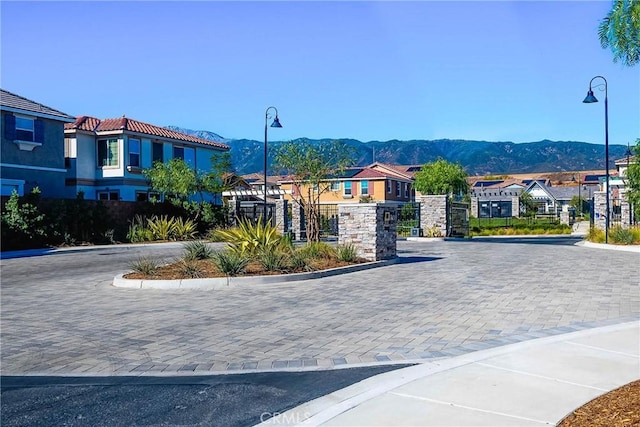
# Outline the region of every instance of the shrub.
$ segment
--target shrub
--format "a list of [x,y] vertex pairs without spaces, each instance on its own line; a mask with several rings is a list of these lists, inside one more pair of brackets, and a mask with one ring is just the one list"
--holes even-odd
[[146,226],[147,222],[141,215],[136,215],[130,223],[129,228],[127,235],[127,240],[133,243],[137,243],[142,242],[149,241],[153,240],[153,234],[151,230]]
[[196,263],[192,261],[183,260],[180,264],[180,273],[184,276],[190,278],[200,278],[204,277],[204,270]]
[[260,219],[254,224],[248,219],[242,219],[237,227],[225,230],[220,229],[214,232],[214,237],[229,244],[231,249],[236,252],[243,254],[253,255],[260,252],[269,251],[274,249],[280,244],[282,237],[271,223],[264,224]]
[[604,243],[605,241],[605,231],[597,227],[591,227],[587,235],[587,240],[596,243]]
[[626,229],[619,226],[616,226],[610,229],[609,238],[610,243],[620,244],[624,245],[628,245],[633,244],[634,237],[632,232],[630,229]]
[[213,257],[214,253],[213,249],[205,242],[199,241],[194,241],[183,244],[184,254],[185,252],[183,259],[186,261],[191,261],[209,259]]
[[344,245],[339,245],[337,249],[337,255],[338,259],[344,262],[355,262],[357,259],[357,249],[352,243],[348,243]]
[[168,215],[164,215],[159,217],[155,216],[147,220],[147,224],[149,229],[153,235],[154,240],[169,240],[174,237],[175,229],[175,217],[168,217]]
[[313,259],[324,258],[328,259],[336,257],[336,251],[333,247],[328,244],[324,242],[309,242],[298,250],[304,257]]
[[212,259],[216,267],[223,273],[229,276],[234,276],[243,273],[250,261],[250,258],[239,252],[231,250],[217,252]]
[[173,234],[177,240],[187,240],[195,238],[197,234],[197,224],[193,220],[189,219],[184,220],[181,216],[175,219]]
[[281,271],[285,270],[286,264],[286,254],[276,250],[271,251],[267,251],[261,252],[256,256],[261,265],[268,271]]
[[288,265],[294,270],[302,270],[309,271],[313,270],[312,266],[310,265],[309,260],[305,254],[298,250],[291,252],[287,259]]
[[130,263],[130,267],[134,272],[143,274],[148,275],[152,275],[156,272],[160,265],[159,261],[151,258],[145,257],[139,257],[138,259]]
[[[3,240],[3,247],[6,243],[9,249],[19,249],[40,246],[46,240],[47,232],[47,226],[45,222],[45,215],[39,210],[38,205],[40,197],[40,191],[38,187],[34,187],[30,194],[21,199],[15,189],[11,195],[5,206],[5,210],[1,216]],[[4,246],[3,250],[8,249]]]

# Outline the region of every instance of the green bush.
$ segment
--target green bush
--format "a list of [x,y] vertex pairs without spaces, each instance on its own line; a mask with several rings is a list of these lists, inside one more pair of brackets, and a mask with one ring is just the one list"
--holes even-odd
[[159,217],[155,216],[151,218],[147,219],[147,224],[148,228],[153,235],[154,240],[169,240],[173,238],[175,233],[175,218],[164,215]]
[[291,252],[287,259],[289,266],[294,270],[301,270],[310,271],[313,269],[309,262],[308,258],[305,254],[298,250],[294,250],[296,251]]
[[616,226],[610,229],[609,238],[609,242],[616,244],[629,245],[633,244],[634,238],[632,231],[630,229],[626,229],[619,226]]
[[198,241],[191,241],[193,242],[188,242],[183,245],[184,254],[183,259],[187,261],[191,261],[209,259],[214,256],[214,252],[212,248],[206,242]]
[[285,253],[275,250],[267,251],[261,252],[257,255],[257,259],[264,268],[268,271],[284,271],[286,268],[287,255]]
[[357,249],[352,243],[348,243],[344,245],[339,245],[337,248],[337,256],[340,261],[347,262],[355,262],[357,259]]
[[229,244],[231,250],[241,254],[253,255],[261,252],[275,250],[281,243],[283,237],[271,223],[264,224],[260,218],[254,225],[249,219],[244,219],[239,221],[239,226],[225,230],[219,229],[214,232],[214,238],[218,241],[223,241]]
[[197,234],[197,223],[190,219],[184,219],[181,217],[177,217],[174,222],[173,236],[178,240],[187,240],[195,238]]
[[147,220],[140,215],[136,215],[133,220],[131,220],[129,225],[129,229],[126,236],[127,240],[133,243],[138,243],[142,242],[151,241],[154,239],[153,233],[147,226]]
[[200,278],[204,277],[204,270],[196,263],[192,261],[183,260],[180,265],[180,273],[184,276],[191,278]]
[[234,276],[243,273],[251,259],[244,254],[233,250],[227,250],[225,251],[217,252],[212,259],[215,266],[223,273],[229,276]]
[[156,272],[160,265],[159,261],[148,257],[140,257],[136,260],[131,262],[129,266],[132,271],[143,274],[148,275],[152,275]]
[[15,190],[12,193],[5,206],[5,210],[2,214],[1,218],[3,243],[3,250],[10,249],[23,249],[41,246],[45,242],[49,231],[45,219],[45,215],[39,210],[38,205],[40,198],[40,190],[36,186],[27,197],[20,198]]
[[336,252],[335,248],[324,242],[308,242],[306,245],[298,249],[298,250],[304,257],[314,259],[325,258],[327,259],[336,257]]

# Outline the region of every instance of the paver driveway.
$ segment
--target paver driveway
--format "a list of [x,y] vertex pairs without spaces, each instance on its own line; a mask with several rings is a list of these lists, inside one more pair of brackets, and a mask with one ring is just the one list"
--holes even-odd
[[[422,359],[449,356],[535,337],[639,318],[640,313],[639,254],[571,246],[495,241],[398,242],[403,263],[366,271],[303,282],[208,291],[196,290],[131,290],[111,287],[111,278],[121,270],[96,250],[90,259],[101,267],[89,275],[77,268],[51,279],[49,273],[62,265],[87,263],[88,254],[70,253],[44,257],[2,260],[1,339],[2,374],[112,375],[117,374],[184,374],[257,369],[277,369]],[[121,248],[109,248],[114,258]]]

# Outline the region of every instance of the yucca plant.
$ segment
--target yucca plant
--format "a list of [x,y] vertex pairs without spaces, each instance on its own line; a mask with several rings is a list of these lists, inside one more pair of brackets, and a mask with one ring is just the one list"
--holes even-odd
[[159,261],[148,257],[140,257],[129,264],[130,269],[134,272],[150,276],[156,272],[160,265]]
[[130,221],[129,228],[127,235],[127,238],[130,242],[135,243],[153,240],[153,234],[147,226],[147,220],[140,215],[135,215],[134,219]]
[[310,271],[313,269],[309,262],[308,257],[298,250],[297,250],[290,253],[286,260],[290,268],[295,271],[302,270],[306,271]]
[[225,230],[215,230],[214,235],[215,239],[228,243],[232,251],[242,254],[253,255],[257,253],[272,250],[280,244],[282,237],[274,226],[269,223],[265,224],[260,218],[254,225],[249,219],[241,219],[237,227]]
[[340,261],[347,262],[351,263],[356,261],[358,257],[357,256],[357,248],[351,243],[346,244],[337,246],[337,256]]
[[175,218],[173,234],[176,239],[181,240],[187,240],[195,238],[197,231],[197,223],[190,219],[185,220],[181,217]]
[[198,241],[191,241],[183,244],[183,248],[184,252],[183,260],[188,261],[201,260],[208,259],[212,258],[215,252],[206,242]]
[[212,259],[215,266],[223,273],[229,276],[234,276],[243,273],[250,261],[250,258],[241,253],[231,250],[227,250],[215,253]]
[[147,220],[148,229],[149,228],[153,234],[155,240],[169,240],[173,237],[175,230],[175,217],[168,217],[168,215],[164,215],[159,217],[155,216]]

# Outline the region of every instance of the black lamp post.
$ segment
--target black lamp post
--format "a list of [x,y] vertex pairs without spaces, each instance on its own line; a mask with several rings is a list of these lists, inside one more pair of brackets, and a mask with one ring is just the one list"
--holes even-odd
[[609,179],[609,154],[608,131],[608,97],[607,80],[602,76],[597,76],[592,78],[589,84],[589,88],[587,96],[583,101],[583,103],[593,103],[598,102],[597,98],[594,95],[592,88],[593,81],[598,78],[602,79],[605,83],[594,86],[597,87],[604,85],[605,97],[604,106],[605,104],[605,147],[606,169],[606,206],[605,239],[605,243],[608,243],[608,239],[610,220]]
[[273,121],[270,126],[272,127],[281,128],[282,126],[279,121],[278,116],[278,112],[276,107],[271,106],[266,109],[265,116],[265,128],[264,132],[265,136],[264,143],[264,188],[263,198],[264,196],[263,205],[263,223],[266,227],[267,221],[267,157],[268,151],[267,146],[268,138],[267,140],[268,130],[268,121],[271,117],[269,114],[269,110],[271,109],[275,110],[275,117]]
[[[578,214],[579,218],[581,217],[582,209],[581,189],[581,180],[580,173],[578,173],[578,178],[577,180],[579,192],[578,210]],[[575,175],[573,176],[572,177],[572,181],[576,181]]]
[[[629,143],[627,149],[625,153],[626,157],[626,165],[625,176],[623,180],[625,186],[625,190],[628,191],[629,189],[628,179],[630,162],[630,158],[632,154]],[[629,225],[631,226],[633,223],[633,211],[631,203],[629,201]]]

